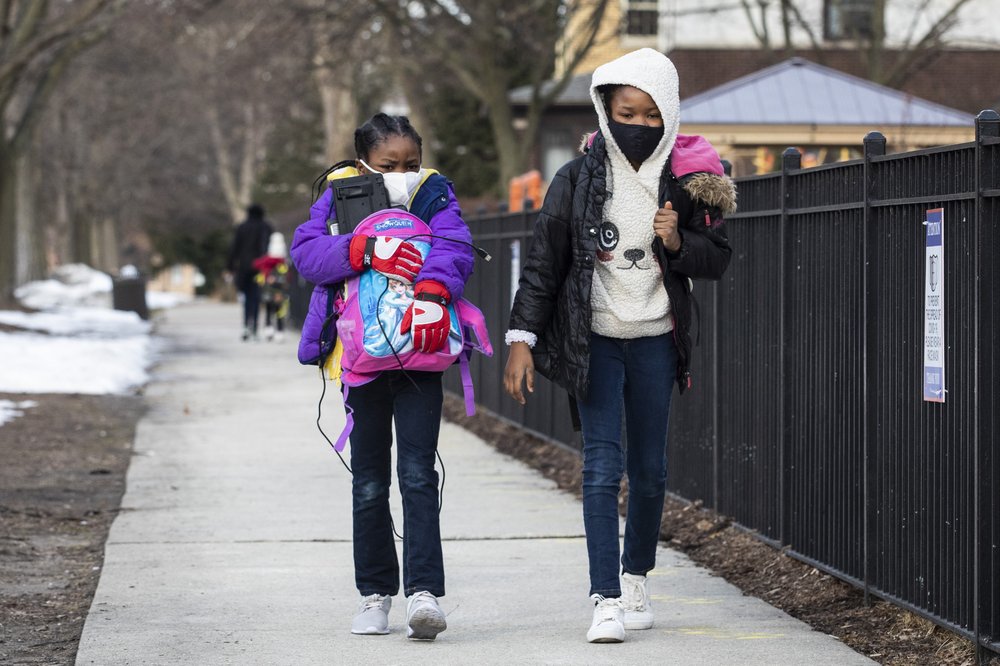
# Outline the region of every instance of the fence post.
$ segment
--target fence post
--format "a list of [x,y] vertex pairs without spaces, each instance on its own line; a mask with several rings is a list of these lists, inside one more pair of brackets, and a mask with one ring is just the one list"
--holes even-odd
[[864,158],[863,181],[863,270],[862,287],[863,291],[862,320],[863,341],[862,346],[862,389],[863,411],[862,417],[863,475],[862,485],[863,499],[863,528],[862,551],[864,594],[864,602],[866,606],[870,605],[870,525],[869,456],[869,441],[874,429],[870,425],[871,414],[869,408],[870,389],[869,381],[874,372],[871,366],[875,357],[873,334],[870,324],[870,316],[873,303],[870,297],[872,282],[871,240],[874,232],[872,221],[872,206],[874,183],[872,171],[872,158],[886,155],[886,138],[879,131],[868,132],[863,141]]
[[[973,421],[974,463],[973,477],[974,497],[973,545],[974,552],[973,567],[973,616],[977,662],[983,666],[991,660],[983,644],[984,598],[989,599],[993,571],[983,573],[983,548],[987,550],[986,561],[990,561],[989,552],[992,544],[984,542],[984,535],[993,534],[985,522],[992,519],[992,507],[988,506],[989,489],[984,493],[983,475],[989,472],[989,446],[983,447],[982,436],[983,420],[993,407],[981,409],[983,373],[980,367],[980,344],[989,337],[980,334],[984,327],[982,319],[991,307],[982,308],[983,300],[990,302],[992,294],[983,289],[983,258],[986,217],[984,210],[984,173],[986,154],[984,146],[989,138],[993,144],[1000,135],[1000,114],[993,110],[984,110],[978,114],[975,124],[975,190],[974,229],[975,249],[973,257],[975,278],[973,367],[974,379]],[[991,328],[995,314],[991,313],[990,320],[984,325]],[[994,382],[996,377],[986,376],[985,382]],[[991,624],[995,624],[997,618],[990,618]],[[991,229],[989,234],[994,235],[995,231]]]
[[788,527],[790,520],[789,484],[790,476],[789,456],[790,440],[790,427],[787,410],[787,394],[789,383],[786,373],[788,365],[787,360],[788,348],[786,313],[789,301],[787,285],[789,281],[787,268],[789,203],[791,193],[789,172],[801,169],[801,153],[795,148],[789,147],[782,153],[781,174],[781,213],[779,231],[780,242],[779,255],[780,302],[779,319],[779,337],[781,344],[779,359],[779,380],[781,384],[779,395],[779,419],[781,430],[781,445],[779,455],[780,520],[779,533],[779,540],[782,546],[789,545]]
[[[719,478],[720,460],[720,449],[719,430],[721,406],[719,396],[720,366],[720,357],[719,322],[721,280],[714,280],[706,283],[711,291],[711,303],[709,308],[711,315],[711,340],[712,347],[708,355],[711,363],[712,409],[711,434],[712,454],[712,498],[711,509],[719,511],[720,482]],[[732,177],[732,163],[724,158],[721,162],[726,176]]]

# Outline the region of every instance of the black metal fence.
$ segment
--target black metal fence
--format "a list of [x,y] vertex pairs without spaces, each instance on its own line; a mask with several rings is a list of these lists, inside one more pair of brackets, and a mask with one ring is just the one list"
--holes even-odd
[[[698,284],[694,291],[701,305],[701,343],[695,354],[693,391],[673,401],[669,443],[669,490],[685,498],[701,500],[796,557],[976,640],[981,656],[1000,649],[1000,347],[994,339],[1000,329],[1000,116],[989,110],[978,117],[975,142],[885,156],[885,140],[876,132],[865,138],[864,159],[801,170],[798,152],[786,151],[780,173],[738,179],[740,211],[727,219],[734,259],[722,282]],[[565,394],[542,381],[526,407],[517,406],[502,391],[503,336],[521,259],[530,241],[533,213],[470,220],[474,238],[494,256],[492,264],[480,264],[465,294],[485,312],[498,358],[473,362],[478,402],[488,410],[551,439],[576,446]],[[923,401],[925,216],[931,208],[945,209],[945,403]],[[449,390],[462,391],[457,375],[447,377]]]

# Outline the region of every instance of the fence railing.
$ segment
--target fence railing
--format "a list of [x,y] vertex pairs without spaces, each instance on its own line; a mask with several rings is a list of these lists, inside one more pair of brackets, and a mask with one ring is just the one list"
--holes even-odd
[[[701,305],[700,344],[693,357],[694,389],[673,401],[668,448],[668,490],[716,509],[792,555],[975,640],[983,659],[987,650],[1000,652],[1000,350],[995,338],[1000,328],[1000,115],[986,110],[977,118],[975,142],[885,156],[885,139],[875,132],[865,138],[863,159],[801,170],[798,151],[785,151],[781,172],[738,179],[739,211],[726,221],[734,252],[731,266],[721,282],[696,284],[695,294]],[[469,220],[476,241],[494,256],[492,264],[479,264],[465,294],[485,312],[497,358],[472,362],[480,405],[543,436],[578,447],[565,394],[542,380],[525,408],[502,393],[503,337],[521,260],[531,239],[532,212]],[[926,210],[944,208],[944,313],[946,402],[923,401],[925,242]],[[448,374],[448,389],[461,391],[459,377]]]

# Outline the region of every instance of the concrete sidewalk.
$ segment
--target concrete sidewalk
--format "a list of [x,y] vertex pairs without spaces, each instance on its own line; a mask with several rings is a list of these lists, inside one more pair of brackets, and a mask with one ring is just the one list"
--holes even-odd
[[[504,456],[459,427],[444,423],[440,448],[447,471],[442,522],[448,595],[441,600],[450,626],[433,644],[405,639],[405,598],[395,597],[389,636],[353,636],[348,631],[358,597],[353,584],[349,475],[315,429],[316,407],[322,387],[317,371],[296,364],[294,338],[281,343],[240,344],[237,306],[201,303],[169,311],[158,329],[167,339],[167,353],[146,393],[151,410],[139,425],[123,506],[109,533],[104,568],[79,648],[77,664],[514,664],[657,663],[690,664],[856,664],[873,663],[838,642],[716,578],[677,552],[661,548],[650,583],[657,623],[651,631],[630,632],[624,645],[590,645],[584,640],[591,614],[580,502],[522,464]],[[324,427],[333,439],[343,425],[343,411],[338,393],[328,391],[324,406]],[[397,497],[393,513],[402,522]]]

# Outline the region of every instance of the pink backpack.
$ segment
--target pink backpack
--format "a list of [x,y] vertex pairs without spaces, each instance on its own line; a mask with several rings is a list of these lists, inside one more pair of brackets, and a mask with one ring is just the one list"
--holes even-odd
[[[385,276],[370,268],[346,281],[343,296],[338,296],[334,305],[337,315],[337,348],[333,356],[339,356],[345,403],[349,387],[362,385],[373,379],[380,372],[390,370],[443,371],[458,361],[460,365],[467,415],[475,414],[474,391],[468,360],[474,350],[491,357],[493,352],[482,312],[468,300],[460,299],[448,306],[451,328],[448,340],[442,350],[428,354],[414,350],[410,332],[400,333],[400,326],[405,312],[413,299],[413,286]],[[419,218],[401,209],[387,209],[370,214],[358,224],[353,233],[375,236],[390,236],[404,239],[416,247],[425,260],[431,248],[430,227]],[[353,419],[349,406],[347,426],[336,442],[335,449],[342,451],[353,426]]]

